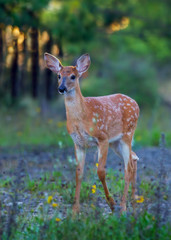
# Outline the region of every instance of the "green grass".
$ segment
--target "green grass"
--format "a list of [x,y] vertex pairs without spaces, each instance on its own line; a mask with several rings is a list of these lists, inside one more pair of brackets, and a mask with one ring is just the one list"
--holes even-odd
[[[114,215],[110,216],[102,216],[100,212],[95,212],[87,216],[83,215],[75,219],[74,220],[70,214],[66,219],[58,222],[57,223],[56,218],[60,219],[57,213],[53,218],[49,219],[45,219],[39,215],[38,217],[34,217],[29,219],[26,218],[22,219],[18,217],[19,226],[17,230],[13,231],[10,239],[16,240],[27,239],[32,240],[45,239],[56,239],[85,240],[104,239],[108,240],[110,239],[114,240],[123,239],[138,240],[142,239],[146,240],[147,239],[151,240],[156,239],[169,240],[171,232],[169,227],[170,226],[166,224],[159,228],[157,226],[157,220],[149,213],[145,212],[137,218],[130,216],[123,215],[119,217]],[[8,236],[4,235],[2,239],[6,240]]]
[[[24,179],[24,190],[31,192],[34,196],[39,195],[40,192],[48,191],[49,195],[54,195],[57,191],[67,203],[73,203],[75,188],[75,181],[74,179],[71,181],[62,177],[62,173],[58,171],[54,170],[51,174],[48,172],[42,175],[38,178],[32,178],[27,175]],[[94,169],[89,170],[88,174],[85,180],[82,181],[80,200],[83,203],[87,202],[93,199],[95,200],[98,195],[104,198],[104,191],[101,183],[98,178],[96,171],[96,168],[92,168]],[[119,173],[111,168],[110,167],[107,171],[106,179],[108,183],[108,187],[112,194],[113,195],[117,195],[120,199],[122,195],[124,187],[124,177],[123,173]],[[148,179],[143,179],[139,186],[139,190],[142,196],[143,195],[148,197],[155,196],[156,184]],[[12,175],[11,177],[7,176],[7,177],[1,179],[0,183],[0,187],[3,188],[10,189],[14,181],[14,177]],[[92,186],[96,184],[96,194],[92,194]],[[131,185],[128,191],[131,192]]]
[[[9,219],[13,214],[10,210],[8,199],[0,205],[1,209],[0,224],[0,238],[3,240],[15,240],[62,239],[78,240],[111,239],[124,240],[128,239],[132,240],[149,239],[149,240],[158,239],[166,240],[171,238],[171,233],[169,223],[167,220],[159,226],[160,218],[156,213],[149,213],[147,205],[153,204],[157,201],[156,197],[157,179],[151,182],[150,177],[151,173],[147,174],[142,180],[138,187],[139,189],[138,195],[143,196],[144,202],[136,204],[137,213],[133,213],[132,205],[130,199],[130,195],[131,187],[129,190],[128,213],[121,215],[115,213],[111,215],[108,213],[107,206],[99,207],[99,200],[103,205],[105,201],[104,191],[101,183],[98,178],[96,165],[89,169],[82,183],[80,199],[81,205],[81,214],[73,219],[71,213],[75,190],[75,178],[68,178],[67,175],[61,173],[62,165],[57,158],[53,169],[53,171],[34,177],[27,175],[22,179],[22,187],[16,191],[19,196],[19,201],[24,198],[22,205],[17,206],[21,210],[20,214],[14,213],[14,220],[9,225],[5,225],[4,219]],[[19,144],[42,145],[57,145],[61,148],[73,145],[72,141],[66,130],[66,122],[54,117],[43,117],[40,109],[35,106],[32,110],[31,114],[24,110],[8,111],[4,110],[0,112],[0,146],[14,146]],[[161,131],[169,129],[166,123],[165,128],[161,129],[158,124],[159,118],[156,116],[155,120],[151,126],[147,128],[148,124],[148,115],[143,114],[140,120],[135,135],[135,146],[149,145],[154,146],[158,145]],[[118,206],[123,193],[124,183],[124,176],[122,172],[118,172],[108,168],[106,178],[111,195],[118,201]],[[0,188],[4,194],[9,193],[10,197],[15,197],[15,192],[11,189],[15,188],[14,178],[11,168],[9,176],[1,175]],[[75,159],[67,155],[67,170],[75,172]],[[171,130],[167,130],[166,134],[167,146],[171,145]],[[52,196],[54,200],[50,203],[47,202],[48,196]],[[92,185],[96,185],[96,189],[95,193],[92,192]],[[163,197],[164,201],[168,201],[168,197],[165,193]],[[51,203],[57,203],[59,206],[54,208]],[[10,231],[10,238],[8,236]]]
[[[0,112],[0,126],[1,124],[0,133],[0,146],[13,146],[21,144],[34,145],[55,145],[60,147],[73,146],[72,140],[67,131],[66,126],[66,121],[61,120],[61,115],[56,113],[52,113],[50,112],[44,116],[43,111],[39,106],[37,102],[29,102],[26,106],[22,107],[21,106],[15,109],[9,109],[3,108]],[[145,110],[141,112],[136,131],[135,132],[134,142],[135,146],[158,146],[161,132],[165,132],[166,136],[166,142],[167,146],[171,146],[171,138],[170,117],[169,113],[165,110],[161,108],[156,108],[151,112]],[[55,107],[51,106],[52,109],[55,109]]]
[[166,108],[157,106],[152,110],[144,110],[140,111],[140,115],[134,137],[136,147],[137,146],[158,146],[160,141],[161,133],[165,133],[166,140],[166,144],[168,147],[171,146],[171,128],[170,121],[171,115],[169,111]]
[[14,179],[14,177],[10,177],[8,175],[5,179],[1,179],[0,184],[0,188],[4,188],[3,187],[7,188],[11,187],[12,183]]
[[[96,170],[97,170],[96,166],[92,167],[86,174],[86,179],[83,180],[81,190],[81,202],[82,206],[80,215],[74,218],[72,216],[72,206],[74,198],[75,186],[75,179],[70,180],[63,174],[57,170],[60,163],[56,161],[55,171],[46,173],[34,178],[26,175],[23,180],[22,187],[18,193],[26,194],[30,194],[32,202],[36,203],[36,207],[32,206],[30,209],[27,205],[29,203],[24,203],[20,207],[22,210],[20,214],[15,215],[16,219],[15,223],[11,223],[11,225],[4,229],[1,240],[5,240],[10,239],[15,240],[26,239],[30,240],[47,239],[69,239],[74,240],[81,239],[85,240],[104,239],[116,239],[118,240],[123,239],[138,240],[142,239],[146,240],[159,239],[165,240],[170,239],[170,233],[169,223],[166,222],[159,227],[159,219],[153,214],[147,211],[144,204],[149,202],[156,201],[155,196],[155,189],[156,183],[148,181],[148,178],[142,180],[139,186],[139,194],[143,195],[144,199],[144,203],[138,203],[137,204],[137,213],[133,213],[130,205],[128,214],[119,215],[115,213],[111,215],[105,211],[103,207],[99,208],[97,203],[99,198],[105,199],[102,185],[97,176]],[[119,201],[123,193],[124,184],[123,173],[115,171],[112,169],[107,169],[107,182],[112,195],[114,195]],[[11,187],[14,183],[14,179],[12,175],[11,177],[6,177],[1,179],[0,187],[5,191],[11,191]],[[2,213],[5,214],[9,213],[9,207],[8,209],[5,204],[2,207],[4,208]],[[47,203],[48,195],[53,197],[52,202]],[[96,185],[96,193],[92,193],[92,185]],[[59,206],[55,208],[52,207],[52,203],[57,203]],[[61,212],[67,206],[64,216]],[[8,229],[11,231],[10,238],[8,238]],[[63,200],[62,202],[58,201],[60,195]],[[71,161],[70,157],[68,157],[68,163],[72,162]],[[0,224],[0,228],[3,223],[2,221]],[[40,206],[39,202],[43,203]]]
[[[136,146],[158,146],[160,141],[161,136],[161,132],[163,132],[157,127],[153,127],[153,129],[151,131],[147,129],[141,128],[143,129],[138,128],[135,133],[134,142]],[[166,137],[166,144],[168,147],[171,146],[171,132],[164,132]]]
[[66,121],[58,121],[54,118],[48,117],[42,117],[41,113],[36,112],[36,108],[34,115],[29,115],[26,111],[12,112],[14,111],[8,112],[0,112],[0,126],[1,124],[0,133],[0,146],[13,146],[21,144],[36,145],[57,145],[61,148],[65,146],[72,146],[72,140],[68,134],[66,128]]

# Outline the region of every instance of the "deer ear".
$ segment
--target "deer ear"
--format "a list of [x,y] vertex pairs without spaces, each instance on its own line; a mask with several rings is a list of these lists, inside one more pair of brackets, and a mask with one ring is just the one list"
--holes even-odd
[[48,53],[45,53],[44,56],[45,64],[46,62],[46,67],[50,69],[52,71],[56,73],[57,73],[62,69],[62,65],[60,61],[55,57],[52,55]]
[[76,68],[79,73],[80,74],[81,74],[87,71],[91,63],[90,57],[89,54],[85,54],[83,55],[78,59],[76,64]]

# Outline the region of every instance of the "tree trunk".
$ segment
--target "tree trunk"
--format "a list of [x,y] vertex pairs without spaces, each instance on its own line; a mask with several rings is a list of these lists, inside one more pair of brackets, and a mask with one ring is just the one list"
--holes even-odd
[[34,27],[32,27],[30,31],[31,39],[31,57],[32,65],[31,69],[32,83],[32,94],[33,98],[37,98],[38,96],[38,85],[39,69],[39,50],[38,45],[39,47],[38,40],[38,29]]
[[0,77],[2,72],[3,66],[3,28],[0,24]]
[[18,95],[18,53],[17,38],[15,38],[14,41],[14,48],[13,59],[11,69],[11,95],[12,99],[16,99],[16,98]]
[[[50,71],[50,70],[46,68],[45,71],[45,80],[46,92],[46,96],[47,100],[51,100],[52,98],[52,89],[53,91],[52,86],[53,88],[52,83],[52,71]],[[52,43],[53,43],[51,35],[50,34],[49,39],[46,45],[46,51],[50,53],[51,51]]]
[[20,53],[23,57],[23,61],[21,66],[20,67],[20,78],[19,76],[20,87],[22,95],[23,95],[28,92],[28,88],[26,84],[26,79],[27,81],[26,77],[27,73],[26,70],[27,54],[27,46],[26,41],[27,37],[26,36],[26,32],[24,32],[24,36],[23,47],[22,53]]

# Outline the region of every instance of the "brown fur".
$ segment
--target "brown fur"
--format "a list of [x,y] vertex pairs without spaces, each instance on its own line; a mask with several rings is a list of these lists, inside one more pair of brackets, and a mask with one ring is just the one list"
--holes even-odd
[[[79,212],[79,206],[80,190],[85,158],[85,148],[97,145],[99,153],[98,159],[99,163],[97,173],[103,186],[107,201],[113,211],[115,203],[109,192],[105,178],[105,170],[108,148],[110,145],[122,159],[123,157],[125,164],[125,186],[121,204],[122,211],[126,211],[126,200],[128,192],[129,184],[132,183],[132,196],[135,197],[135,191],[136,173],[137,169],[136,162],[138,158],[132,150],[131,144],[136,127],[139,114],[139,108],[136,102],[128,96],[121,94],[115,94],[107,96],[97,97],[83,97],[80,90],[79,81],[80,76],[86,72],[90,64],[90,59],[87,54],[78,59],[76,67],[71,66],[63,67],[59,60],[49,54],[45,54],[46,65],[52,70],[60,74],[61,78],[59,81],[59,87],[62,83],[62,79],[65,78],[65,84],[67,91],[65,95],[65,102],[67,121],[67,129],[75,144],[75,153],[77,162],[75,202],[73,209],[74,212]],[[76,77],[75,81],[70,80],[73,73]]]

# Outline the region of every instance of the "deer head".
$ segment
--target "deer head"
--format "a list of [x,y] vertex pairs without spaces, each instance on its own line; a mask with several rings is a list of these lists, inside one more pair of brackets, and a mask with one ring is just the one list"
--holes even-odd
[[78,83],[79,79],[82,75],[83,73],[87,71],[91,63],[89,54],[85,54],[80,57],[77,61],[76,66],[63,66],[60,61],[59,59],[58,59],[54,56],[48,53],[46,53],[44,54],[44,58],[46,65],[46,67],[57,74],[58,82],[58,90],[60,94],[65,94],[65,95],[69,94],[74,91],[76,86]]

